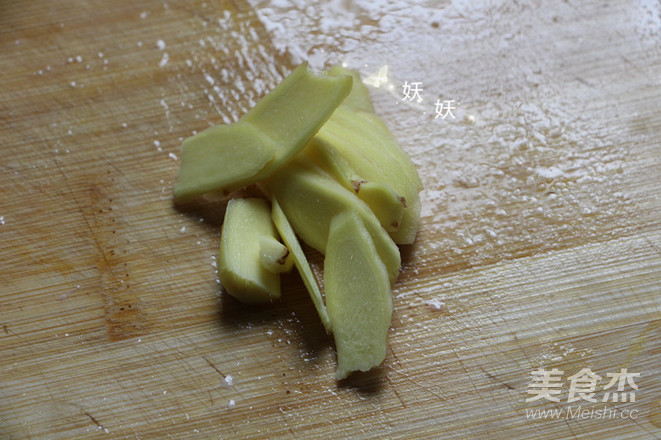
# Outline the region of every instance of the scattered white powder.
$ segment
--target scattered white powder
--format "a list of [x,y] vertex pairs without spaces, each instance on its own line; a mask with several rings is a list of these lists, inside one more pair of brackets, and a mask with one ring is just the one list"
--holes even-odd
[[158,39],[156,43],[157,46],[159,50],[164,50],[166,46],[165,42],[161,39]]
[[445,305],[445,303],[439,300],[435,299],[431,300],[429,300],[425,302],[426,304],[430,306],[434,309],[437,310],[441,310]]
[[562,170],[554,166],[546,168],[540,167],[535,168],[535,172],[541,177],[547,179],[554,179],[562,177],[565,174]]
[[168,53],[164,53],[159,63],[159,67],[163,67],[167,65],[169,60],[169,56]]
[[146,11],[144,11],[140,13],[140,18],[142,19],[146,19],[148,15],[148,12]]
[[181,233],[185,233],[186,231],[186,226],[182,226],[182,227],[179,232]]
[[153,143],[155,145],[153,146],[159,147],[160,145],[160,141],[156,140],[155,139]]
[[170,152],[169,155],[169,157],[176,161],[177,159],[178,161],[178,158],[174,153]]
[[226,377],[225,375],[225,382],[228,384],[226,385],[232,386],[233,384],[233,377],[231,375],[227,375]]
[[4,216],[0,216],[0,225],[5,225],[5,218]]
[[209,84],[213,86],[215,84],[215,80],[210,75],[205,73],[204,75],[206,80]]
[[230,399],[229,404],[228,402],[228,406],[231,410],[232,409],[234,408],[236,404],[234,400],[235,399]]

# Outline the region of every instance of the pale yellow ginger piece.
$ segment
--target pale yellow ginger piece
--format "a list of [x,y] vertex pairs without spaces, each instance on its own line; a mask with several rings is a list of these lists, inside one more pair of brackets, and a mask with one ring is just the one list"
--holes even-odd
[[293,255],[285,245],[272,236],[264,235],[259,237],[260,251],[260,257],[262,265],[271,272],[276,273],[282,273],[289,272],[293,266],[294,262]]
[[349,94],[345,99],[342,104],[355,110],[359,110],[374,113],[374,108],[371,99],[369,91],[362,81],[362,80],[358,71],[346,68],[339,65],[335,65],[328,70],[327,74],[331,76],[339,76],[348,75],[353,78],[352,88]]
[[352,371],[366,371],[380,364],[386,356],[387,338],[392,312],[392,297],[389,279],[385,266],[379,257],[370,234],[360,218],[355,212],[347,211],[335,216],[330,224],[329,236],[324,263],[324,277],[325,295],[337,351],[337,379],[345,379]]
[[290,251],[298,271],[314,304],[321,321],[327,333],[331,333],[332,329],[331,323],[328,314],[321,292],[309,263],[287,218],[281,208],[276,198],[272,198],[272,219],[280,235]]
[[280,275],[266,269],[262,263],[260,244],[264,236],[272,237],[276,241],[277,232],[271,219],[270,210],[267,204],[263,199],[255,198],[236,198],[229,201],[227,207],[222,229],[218,261],[218,274],[222,285],[230,295],[242,302],[252,304],[259,304],[271,302],[281,298]]
[[354,191],[359,198],[367,203],[379,220],[382,226],[389,232],[394,232],[400,227],[406,207],[405,198],[396,192],[388,183],[370,181],[359,175],[341,153],[331,144],[317,136],[305,148],[304,153],[313,161],[331,175],[346,188]]
[[413,244],[418,228],[421,208],[419,194],[422,189],[422,184],[416,168],[410,158],[400,146],[381,119],[374,113],[352,108],[347,105],[341,105],[321,128],[315,137],[314,142],[319,142],[331,146],[344,161],[350,165],[353,173],[372,184],[384,184],[392,188],[397,196],[402,198],[405,208],[401,221],[396,228],[388,228],[393,240],[398,244]]
[[183,202],[200,195],[211,192],[228,193],[259,181],[281,168],[310,140],[351,90],[352,76],[330,76],[313,74],[307,68],[307,64],[303,63],[262,99],[240,120],[233,124],[212,127],[184,141],[181,152],[181,164],[174,192],[175,201]]
[[303,242],[322,253],[326,250],[331,219],[341,212],[352,211],[357,213],[370,233],[379,256],[386,266],[390,279],[393,283],[399,273],[401,258],[398,248],[367,204],[358,198],[354,192],[345,188],[335,180],[318,167],[297,158],[291,162],[286,169],[264,181],[264,185],[279,204],[293,229]]

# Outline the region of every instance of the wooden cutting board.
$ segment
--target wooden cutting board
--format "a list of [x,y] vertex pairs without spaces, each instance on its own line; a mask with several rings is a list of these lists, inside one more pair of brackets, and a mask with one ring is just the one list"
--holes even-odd
[[[67,1],[0,2],[0,183],[0,439],[162,438],[503,438],[661,438],[661,224],[658,218],[661,206],[661,9],[655,1],[549,2],[534,6],[509,2],[442,2],[435,6],[384,1],[319,3],[302,8],[259,1]],[[335,353],[296,274],[283,278],[283,302],[269,307],[246,307],[228,297],[216,281],[215,266],[223,203],[176,210],[170,198],[182,139],[211,125],[236,120],[304,58],[317,70],[341,62],[364,73],[378,112],[414,159],[425,185],[421,226],[416,244],[402,248],[404,265],[394,292],[394,313],[387,358],[381,368],[340,383],[334,379]],[[544,395],[532,380],[534,370],[547,375],[549,393]]]

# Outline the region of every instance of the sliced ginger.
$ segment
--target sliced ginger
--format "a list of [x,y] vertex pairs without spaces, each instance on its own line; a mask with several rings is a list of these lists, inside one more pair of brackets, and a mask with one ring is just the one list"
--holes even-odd
[[262,265],[271,272],[276,273],[282,273],[289,272],[293,266],[294,262],[293,255],[286,246],[272,236],[267,235],[263,235],[259,237],[260,253],[260,257]]
[[228,293],[242,302],[253,304],[269,303],[281,297],[280,280],[279,274],[267,270],[262,263],[261,254],[261,241],[264,236],[270,237],[276,240],[277,232],[271,220],[270,209],[264,200],[256,198],[236,198],[229,201],[226,211],[222,229],[218,263],[218,272],[221,283]]
[[392,314],[392,297],[388,275],[385,266],[379,257],[370,234],[356,212],[346,211],[335,216],[331,221],[327,248],[324,263],[324,281],[326,302],[332,325],[337,352],[337,379],[344,379],[351,371],[366,371],[380,364],[386,356],[387,336]]
[[[221,236],[218,271],[221,282],[229,294],[246,303],[268,303],[280,298],[280,274],[296,266],[326,331],[334,335],[338,355],[337,378],[342,380],[353,371],[367,371],[384,360],[392,311],[391,286],[398,276],[401,262],[398,244],[413,243],[418,228],[422,183],[412,162],[374,111],[368,91],[357,72],[336,66],[323,75],[310,74],[305,63],[297,68],[240,120],[234,124],[212,127],[184,141],[181,154],[181,166],[174,192],[175,202],[184,202],[207,193],[228,193],[256,182],[271,201],[271,209],[263,199],[233,199],[228,204]],[[297,237],[324,254],[324,297]]]
[[379,256],[387,267],[390,280],[394,282],[398,275],[401,262],[400,251],[367,204],[361,200],[351,191],[345,188],[319,168],[298,158],[290,163],[285,171],[273,175],[263,183],[270,193],[276,199],[296,234],[307,244],[324,254],[329,238],[330,220],[342,211],[352,211],[358,214],[371,235]]
[[350,164],[355,173],[368,182],[389,185],[397,195],[402,197],[405,207],[400,223],[389,231],[396,244],[410,244],[415,240],[420,216],[420,206],[419,193],[423,187],[416,169],[410,158],[401,148],[380,118],[372,113],[342,105],[332,115],[315,136],[315,140],[329,145],[336,150],[338,155]]
[[401,224],[406,207],[405,198],[399,194],[386,182],[376,182],[367,180],[355,171],[348,160],[331,144],[319,137],[315,137],[307,146],[304,152],[309,158],[334,177],[344,187],[355,192],[359,199],[364,200],[374,213],[383,227],[389,232],[395,232]]
[[324,327],[327,333],[331,333],[332,327],[324,301],[320,290],[311,268],[303,250],[300,245],[294,231],[289,223],[276,198],[272,198],[272,219],[283,240],[289,249],[299,273],[309,293]]
[[347,75],[352,77],[353,81],[351,91],[341,104],[343,106],[358,110],[374,113],[374,108],[367,87],[364,85],[358,72],[354,70],[348,69],[339,65],[335,65],[330,68],[327,74],[331,76],[340,76]]
[[209,192],[230,192],[263,179],[280,168],[305,146],[351,90],[352,76],[322,76],[311,73],[304,62],[270,92],[239,121],[233,124],[213,127],[183,141],[179,174],[174,190],[175,201],[181,202]]

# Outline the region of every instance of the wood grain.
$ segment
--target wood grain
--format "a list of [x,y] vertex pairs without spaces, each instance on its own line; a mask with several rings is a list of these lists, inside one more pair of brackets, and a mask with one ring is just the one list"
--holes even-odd
[[[303,9],[260,1],[115,2],[0,2],[0,123],[3,152],[0,170],[0,439],[161,438],[622,438],[661,438],[661,235],[660,62],[661,8],[652,2],[549,2],[533,7],[505,1],[404,6],[396,2],[316,4]],[[222,202],[176,210],[171,199],[182,139],[211,125],[236,120],[305,57],[318,69],[340,61],[368,76],[387,71],[387,77],[371,90],[377,110],[415,161],[424,182],[422,224],[416,244],[402,248],[404,266],[394,292],[394,313],[387,358],[381,368],[339,383],[334,380],[335,353],[296,274],[283,277],[283,301],[270,307],[243,307],[221,291],[214,268],[224,207]],[[560,402],[526,402],[533,369],[562,369],[565,378],[586,367],[603,377],[624,368],[639,374],[635,402],[567,403],[567,382]],[[574,407],[628,410],[637,417],[530,420],[525,411]],[[403,82],[422,82],[421,103],[403,100]],[[436,118],[435,100],[456,100],[455,118]]]

